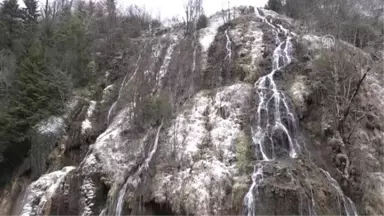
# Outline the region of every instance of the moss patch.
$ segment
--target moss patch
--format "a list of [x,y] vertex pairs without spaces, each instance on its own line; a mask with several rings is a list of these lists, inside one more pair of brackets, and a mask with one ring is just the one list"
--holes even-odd
[[236,162],[236,166],[240,173],[245,173],[246,171],[246,167],[250,164],[251,158],[251,153],[250,149],[252,141],[251,142],[251,137],[247,136],[246,135],[243,131],[242,133],[240,133],[236,139],[236,157],[237,161]]
[[231,209],[232,214],[241,214],[242,209],[243,205],[243,201],[246,194],[249,189],[249,185],[250,186],[247,182],[247,176],[242,176],[237,179],[235,184],[233,185],[232,192],[232,205],[230,206],[233,206],[232,211]]

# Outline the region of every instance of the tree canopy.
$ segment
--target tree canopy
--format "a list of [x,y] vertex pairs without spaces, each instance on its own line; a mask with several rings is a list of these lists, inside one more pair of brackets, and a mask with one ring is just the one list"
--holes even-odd
[[[77,0],[47,0],[41,3],[36,0],[23,0],[25,7],[20,7],[17,0],[4,0],[0,5],[0,145],[0,171],[2,175],[0,182],[4,182],[5,178],[29,153],[31,146],[30,132],[33,127],[43,120],[53,115],[61,115],[65,104],[74,88],[84,88],[92,84],[95,80],[95,65],[101,71],[108,67],[110,60],[118,48],[128,41],[122,34],[126,26],[134,27],[137,34],[148,27],[153,19],[143,10],[132,10],[127,13],[118,13],[114,0],[93,1]],[[138,22],[141,25],[133,25]]]

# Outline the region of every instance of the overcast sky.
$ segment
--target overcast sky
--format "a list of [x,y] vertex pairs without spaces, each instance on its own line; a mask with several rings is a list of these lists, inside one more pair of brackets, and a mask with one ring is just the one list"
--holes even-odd
[[[183,5],[188,0],[117,0],[119,9],[131,4],[135,4],[139,6],[143,6],[155,16],[160,13],[162,19],[164,19],[183,14]],[[204,6],[204,10],[207,15],[211,15],[212,14],[223,8],[228,8],[228,0],[203,0]],[[246,6],[251,5],[256,7],[260,7],[266,4],[267,0],[230,0],[230,6],[233,7],[233,6],[246,5]],[[45,3],[45,0],[39,0],[40,3]],[[19,0],[20,4],[23,0]],[[4,0],[0,0],[1,3]]]
[[[139,6],[145,6],[147,10],[151,11],[153,14],[157,14],[160,10],[161,18],[171,17],[177,15],[181,15],[183,12],[183,6],[186,0],[118,0],[118,3],[120,6],[132,4],[135,4]],[[204,5],[204,9],[207,15],[210,15],[214,13],[223,8],[227,8],[228,0],[203,0]],[[248,5],[252,5],[258,7],[266,5],[267,0],[230,0],[230,6]]]

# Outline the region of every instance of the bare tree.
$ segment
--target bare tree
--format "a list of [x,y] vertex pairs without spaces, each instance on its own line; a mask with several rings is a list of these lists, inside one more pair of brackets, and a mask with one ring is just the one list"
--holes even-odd
[[124,14],[124,18],[123,22],[125,26],[124,25],[124,29],[126,29],[128,34],[132,37],[136,37],[140,35],[141,31],[146,30],[150,30],[150,26],[153,19],[152,20],[151,14],[144,9],[139,7],[135,5],[131,5],[125,10]]
[[363,0],[353,0],[355,5],[359,7],[364,13],[373,18],[374,22],[374,24],[379,24],[381,18],[382,19],[384,15],[384,13],[383,15],[384,7],[384,1],[382,0],[373,0],[369,1]]
[[334,160],[337,169],[344,178],[348,179],[351,166],[349,156],[346,145],[354,145],[354,140],[352,139],[355,129],[359,127],[359,122],[365,118],[370,108],[360,102],[363,100],[360,97],[362,86],[370,70],[368,57],[343,44],[337,44],[331,50],[326,49],[321,53],[321,57],[314,61],[315,70],[319,72],[316,76],[317,81],[315,81],[320,87],[322,105],[326,110],[329,120],[332,120],[332,130],[334,133],[329,142],[333,145],[335,151]]
[[184,10],[185,14],[184,20],[186,31],[185,29],[185,34],[190,34],[194,32],[196,28],[196,23],[200,15],[202,14],[203,10],[203,1],[201,0],[187,0],[187,2],[184,6]]
[[[347,49],[337,46],[335,51],[325,51],[323,54],[321,59],[316,61],[315,63],[318,68],[323,74],[322,83],[322,87],[325,91],[325,101],[332,106],[331,108],[335,121],[334,127],[339,133],[345,145],[346,144],[350,144],[350,138],[358,122],[365,117],[366,111],[362,109],[358,100],[358,95],[362,85],[370,69],[365,67],[362,57],[361,59],[357,54],[349,53]],[[348,126],[353,125],[352,128]]]
[[231,21],[231,20],[235,18],[235,14],[233,13],[232,15],[230,5],[230,1],[228,0],[227,5],[227,9],[224,9],[224,6],[222,5],[221,15],[223,20],[223,23],[227,23]]
[[71,12],[71,11],[73,4],[73,0],[57,0],[49,1],[51,0],[46,0],[45,3],[43,11],[43,18],[45,18],[45,20],[56,18],[56,17],[65,13]]

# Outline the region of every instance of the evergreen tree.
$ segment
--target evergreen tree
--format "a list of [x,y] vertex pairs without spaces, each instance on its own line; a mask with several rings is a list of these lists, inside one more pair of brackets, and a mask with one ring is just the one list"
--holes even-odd
[[[117,15],[115,0],[105,0],[97,2],[78,0],[72,5],[73,0],[55,0],[43,7],[43,13],[39,13],[37,0],[23,0],[25,8],[20,8],[17,0],[3,0],[0,6],[0,158],[0,184],[4,181],[3,177],[10,177],[13,170],[29,155],[31,150],[37,150],[41,147],[32,144],[30,135],[33,128],[41,121],[53,115],[62,115],[64,105],[73,87],[89,87],[93,80],[90,65],[100,68],[109,68],[111,60],[115,55],[117,50],[132,42],[126,38],[132,37],[132,32],[124,26],[131,26],[135,27],[137,35],[152,21],[145,11],[135,7],[132,13],[120,16]],[[123,28],[128,34],[123,35]],[[95,60],[94,64],[90,64],[91,60]],[[43,172],[44,168],[39,171]]]
[[37,18],[41,15],[38,12],[38,5],[37,0],[24,0],[24,3],[26,7],[24,10],[26,17],[26,18],[28,21],[37,22]]
[[267,4],[267,9],[268,9],[272,10],[276,12],[280,12],[282,9],[282,4],[281,0],[269,0]]
[[20,56],[23,50],[22,43],[22,37],[24,30],[22,22],[22,12],[19,7],[17,0],[5,0],[2,4],[0,10],[0,33],[1,31],[0,40],[0,49],[6,49],[11,50],[15,55]]

